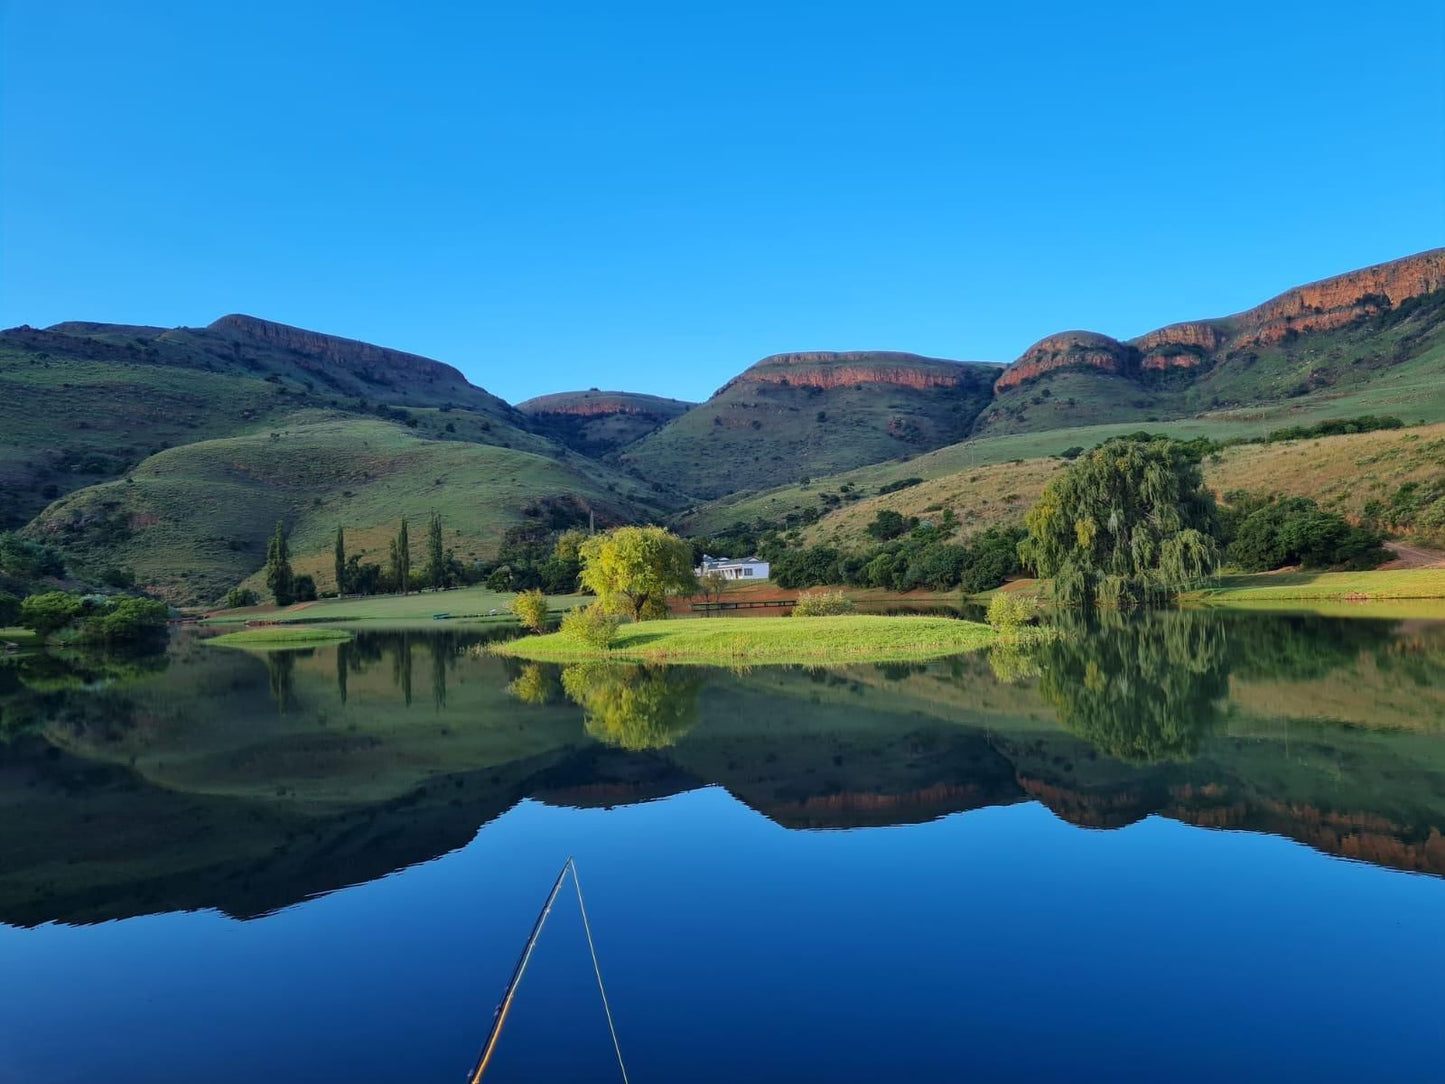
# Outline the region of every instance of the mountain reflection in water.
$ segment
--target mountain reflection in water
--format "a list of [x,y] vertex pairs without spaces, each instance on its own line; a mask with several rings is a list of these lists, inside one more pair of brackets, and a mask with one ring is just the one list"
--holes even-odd
[[256,654],[216,649],[181,635],[159,659],[31,656],[0,667],[0,786],[9,814],[0,821],[0,919],[10,924],[81,923],[155,912],[207,908],[250,917],[449,852],[523,798],[576,807],[625,805],[714,784],[784,828],[843,828],[927,821],[960,810],[1037,800],[1074,825],[1113,829],[1155,813],[1191,824],[1282,834],[1324,852],[1405,870],[1445,875],[1445,628],[1435,624],[1172,611],[1095,620],[1028,654],[978,654],[930,664],[746,671],[593,664],[562,669],[468,654],[468,634],[364,633],[337,647]]

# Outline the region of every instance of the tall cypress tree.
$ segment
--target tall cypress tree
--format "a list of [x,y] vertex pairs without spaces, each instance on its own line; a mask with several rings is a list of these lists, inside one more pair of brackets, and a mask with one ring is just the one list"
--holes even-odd
[[428,532],[428,579],[431,587],[436,590],[444,586],[445,574],[445,556],[443,548],[442,523],[439,513],[432,511]]
[[400,528],[397,540],[397,562],[401,594],[409,593],[410,559],[407,519],[404,515],[401,520]]
[[277,606],[288,606],[294,602],[294,577],[289,561],[289,552],[282,521],[278,521],[273,535],[268,545],[266,570],[265,575],[267,585]]
[[334,561],[334,566],[337,594],[342,595],[347,593],[346,574],[346,558],[343,527],[338,525],[335,538]]

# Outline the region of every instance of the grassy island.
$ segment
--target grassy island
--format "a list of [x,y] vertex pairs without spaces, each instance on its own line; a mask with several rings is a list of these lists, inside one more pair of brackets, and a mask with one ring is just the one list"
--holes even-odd
[[351,634],[343,630],[314,627],[280,626],[265,626],[227,633],[204,640],[209,645],[276,649],[290,647],[306,647],[351,640]]
[[816,664],[835,662],[895,662],[934,658],[983,648],[995,641],[997,634],[986,625],[947,618],[904,616],[849,615],[811,618],[777,617],[718,618],[646,621],[622,626],[611,649],[593,648],[564,633],[553,633],[492,645],[493,652],[543,662],[573,662],[597,659],[729,665],[743,663]]

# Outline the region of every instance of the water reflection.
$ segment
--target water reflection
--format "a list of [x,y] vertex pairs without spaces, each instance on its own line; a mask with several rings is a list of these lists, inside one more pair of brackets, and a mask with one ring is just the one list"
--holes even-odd
[[1196,755],[1203,737],[1217,727],[1228,688],[1228,665],[1224,623],[1204,612],[1158,611],[1136,616],[1105,612],[1088,619],[1063,617],[1060,635],[1035,649],[1040,692],[1055,709],[1060,724],[1101,751],[1124,761],[1148,763],[1164,760],[1187,760]]
[[[266,653],[223,651],[179,635],[162,657],[31,656],[0,665],[0,798],[13,813],[0,822],[0,919],[15,923],[82,920],[208,906],[248,916],[435,856],[465,843],[478,828],[525,798],[572,806],[625,804],[714,783],[784,827],[832,828],[925,821],[959,810],[1037,800],[1074,824],[1114,828],[1155,813],[1189,823],[1285,834],[1324,851],[1403,869],[1445,873],[1445,629],[1433,624],[1173,612],[1095,620],[1040,648],[911,665],[727,671],[634,665],[540,666],[467,653],[478,637],[458,632],[365,634],[337,647]],[[431,698],[413,696],[414,676],[430,674]]]

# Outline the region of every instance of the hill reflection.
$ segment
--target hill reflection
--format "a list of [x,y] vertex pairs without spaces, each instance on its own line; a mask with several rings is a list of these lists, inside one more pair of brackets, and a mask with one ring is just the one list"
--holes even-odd
[[478,829],[527,797],[561,806],[619,806],[713,784],[785,828],[834,829],[919,822],[978,807],[1038,800],[1072,824],[1114,829],[1155,814],[1192,824],[1282,834],[1326,852],[1405,870],[1445,874],[1445,632],[1440,625],[1171,612],[1081,625],[1067,638],[1011,660],[971,655],[924,666],[724,671],[620,665],[556,668],[469,656],[467,634],[372,633],[338,647],[255,655],[209,648],[184,635],[159,659],[27,657],[0,668],[0,793],[10,813],[0,823],[0,919],[11,923],[86,922],[153,912],[211,907],[246,918],[422,861],[466,844]]

